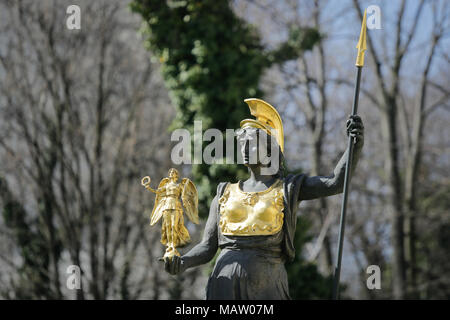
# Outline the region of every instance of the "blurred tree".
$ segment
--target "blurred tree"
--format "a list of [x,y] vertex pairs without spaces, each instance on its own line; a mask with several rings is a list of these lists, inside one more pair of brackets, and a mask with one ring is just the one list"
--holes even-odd
[[[421,197],[421,185],[418,181],[422,163],[425,125],[431,114],[448,102],[450,91],[444,87],[431,81],[431,69],[439,57],[439,47],[450,29],[447,17],[450,12],[450,4],[446,1],[436,1],[428,3],[422,0],[413,6],[405,1],[400,2],[395,18],[395,24],[390,28],[395,31],[393,39],[393,48],[388,51],[386,46],[381,46],[382,50],[376,45],[375,35],[369,32],[367,35],[369,58],[374,67],[374,74],[377,86],[378,95],[372,100],[380,111],[380,129],[385,152],[386,182],[388,187],[387,206],[391,220],[393,257],[392,262],[392,280],[393,296],[398,299],[418,298],[418,267],[417,256],[418,238],[416,221],[419,215],[419,201]],[[409,67],[407,60],[409,54],[413,51],[412,45],[419,32],[418,26],[428,5],[432,19],[428,38],[421,45],[424,51],[421,56],[423,63],[416,69],[414,74],[416,97],[408,107],[405,103],[407,94],[402,90],[404,83],[410,80],[408,76],[402,76],[402,72]],[[413,13],[413,22],[409,28],[404,27],[405,14],[409,8]],[[431,86],[440,88],[438,98],[433,101],[428,98]],[[364,11],[357,0],[352,1],[360,20]],[[448,60],[446,49],[442,55]],[[384,72],[381,66],[388,71]]]
[[[328,174],[335,163],[325,163],[324,159],[325,139],[327,120],[327,115],[330,109],[330,101],[333,101],[333,92],[329,90],[331,86],[329,67],[330,63],[326,58],[325,54],[326,42],[330,40],[329,35],[324,32],[322,22],[326,3],[317,1],[311,2],[310,18],[306,21],[300,17],[305,12],[299,8],[303,5],[296,1],[287,2],[293,17],[285,23],[300,29],[306,23],[310,23],[320,34],[324,34],[315,45],[315,50],[309,56],[299,55],[294,64],[286,63],[280,66],[280,71],[285,85],[286,97],[291,103],[295,103],[296,110],[305,118],[305,128],[308,134],[303,140],[312,147],[309,156],[310,169],[309,174],[313,176]],[[309,204],[308,212],[311,217],[312,227],[319,235],[307,260],[314,260],[319,259],[320,270],[330,275],[333,271],[333,250],[328,232],[336,211],[328,209],[328,198],[321,198]]]
[[[416,218],[417,222],[416,239],[417,253],[415,265],[416,271],[416,275],[414,291],[410,292],[415,298],[424,299],[442,299],[446,300],[450,299],[450,262],[448,258],[450,255],[450,238],[449,234],[450,226],[450,216],[449,212],[450,208],[450,185],[443,180],[439,179],[424,188],[420,194],[417,209],[418,214]],[[433,174],[427,170],[422,174],[426,175]],[[434,180],[431,176],[426,178],[432,181]]]
[[[170,155],[169,135],[164,131],[172,119],[173,114],[156,65],[151,64],[136,32],[138,22],[123,1],[80,1],[82,25],[80,30],[66,30],[65,25],[65,10],[71,1],[0,1],[0,119],[0,203],[2,214],[0,218],[0,261],[3,272],[0,276],[2,294],[8,298],[50,299],[57,298],[133,299],[168,296],[167,275],[154,275],[161,272],[157,257],[161,255],[158,232],[148,232],[148,215],[144,214],[152,205],[152,198],[140,185],[140,178],[149,172],[157,179],[167,174],[167,159]],[[66,286],[66,267],[77,264],[81,270],[81,290],[71,291]]]
[[6,227],[12,231],[12,237],[20,249],[20,253],[23,259],[18,271],[19,279],[17,283],[11,282],[12,288],[2,288],[2,295],[7,298],[29,299],[36,298],[48,298],[52,299],[61,298],[61,293],[51,286],[50,277],[49,275],[51,271],[50,262],[51,261],[50,254],[55,253],[59,256],[61,249],[61,243],[53,248],[49,247],[46,236],[43,232],[45,228],[43,227],[44,221],[39,221],[35,218],[30,222],[26,220],[29,218],[21,202],[17,200],[8,188],[6,180],[0,177],[0,191],[3,201],[3,215]]

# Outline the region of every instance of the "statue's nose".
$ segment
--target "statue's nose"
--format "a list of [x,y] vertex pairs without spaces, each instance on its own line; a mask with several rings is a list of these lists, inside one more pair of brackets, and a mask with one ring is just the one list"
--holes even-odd
[[245,154],[248,154],[249,152],[250,142],[251,141],[247,140],[245,142],[244,148]]

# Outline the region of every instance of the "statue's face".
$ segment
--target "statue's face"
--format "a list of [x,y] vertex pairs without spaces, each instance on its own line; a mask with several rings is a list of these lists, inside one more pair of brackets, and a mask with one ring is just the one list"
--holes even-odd
[[171,172],[170,170],[169,177],[170,179],[174,181],[177,181],[178,179],[178,173],[176,171],[172,170]]
[[279,147],[274,136],[270,136],[263,130],[255,128],[245,128],[237,131],[237,138],[239,143],[243,164],[252,167],[262,167],[261,174],[268,175],[276,174],[279,171],[280,161]]
[[[239,144],[240,150],[244,165],[250,165],[250,154],[257,155],[257,151],[258,133],[256,128],[247,128],[245,129],[239,129],[237,132],[237,139]],[[256,158],[256,163],[251,164],[257,164],[257,156]]]
[[[248,166],[251,165],[261,165],[261,154],[265,152],[259,152],[261,151],[266,151],[265,153],[267,156],[267,134],[262,130],[255,128],[246,128],[238,130],[237,136],[244,165]],[[261,150],[262,147],[266,150]]]

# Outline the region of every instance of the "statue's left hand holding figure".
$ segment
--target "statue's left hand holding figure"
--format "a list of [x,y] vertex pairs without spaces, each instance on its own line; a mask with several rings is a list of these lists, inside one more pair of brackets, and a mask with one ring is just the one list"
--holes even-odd
[[198,209],[198,194],[195,186],[193,182],[187,178],[183,178],[181,183],[177,183],[179,176],[177,169],[171,168],[169,171],[169,177],[162,179],[157,189],[150,188],[151,179],[148,175],[141,180],[141,184],[148,190],[156,194],[154,207],[150,216],[150,225],[153,226],[163,217],[161,233],[161,243],[167,247],[164,256],[159,260],[163,260],[167,263],[169,260],[180,259],[180,254],[176,248],[181,247],[190,242],[190,236],[184,224],[183,213],[183,207],[186,214],[193,223],[199,224]]

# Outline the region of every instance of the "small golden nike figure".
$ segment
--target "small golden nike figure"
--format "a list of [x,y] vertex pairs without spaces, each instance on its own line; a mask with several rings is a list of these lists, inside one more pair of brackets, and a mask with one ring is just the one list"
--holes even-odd
[[195,224],[199,224],[198,209],[198,194],[194,184],[189,178],[183,178],[181,183],[177,183],[179,176],[177,169],[171,168],[169,171],[169,177],[161,180],[157,189],[152,189],[150,186],[151,179],[148,175],[141,180],[141,184],[148,190],[156,194],[155,204],[150,217],[150,225],[153,226],[163,217],[161,236],[161,243],[167,247],[163,258],[171,258],[176,255],[181,256],[175,247],[181,247],[190,242],[190,236],[184,224],[183,213],[183,206],[188,217]]

